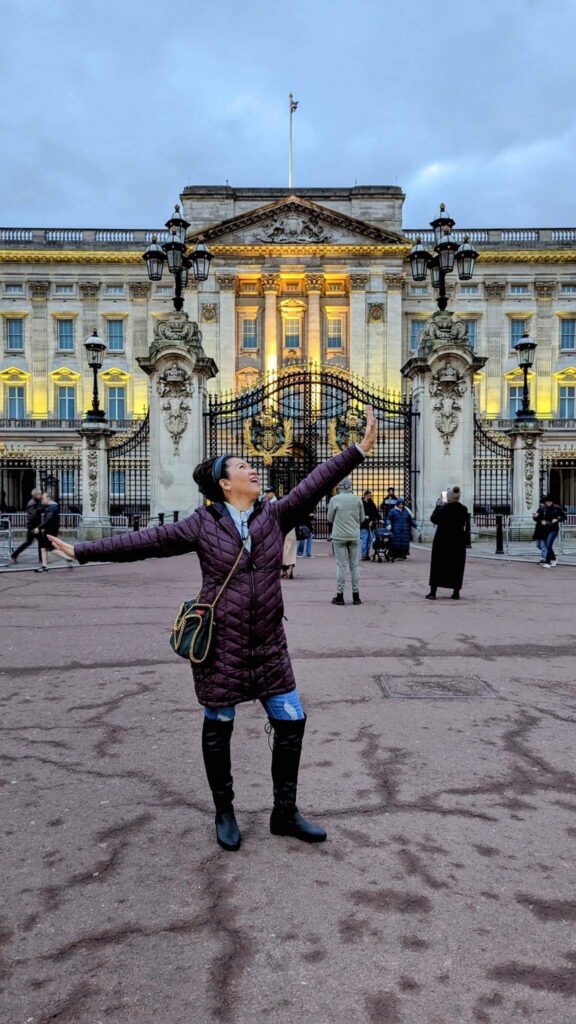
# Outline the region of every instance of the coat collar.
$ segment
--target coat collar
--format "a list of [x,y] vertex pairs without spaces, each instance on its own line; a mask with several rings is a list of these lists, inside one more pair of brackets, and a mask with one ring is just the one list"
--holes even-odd
[[[208,511],[225,530],[234,538],[240,540],[240,536],[229,512],[226,506],[223,502],[215,502],[208,506]],[[264,503],[262,499],[258,499],[248,521],[249,528],[256,517],[262,512]]]

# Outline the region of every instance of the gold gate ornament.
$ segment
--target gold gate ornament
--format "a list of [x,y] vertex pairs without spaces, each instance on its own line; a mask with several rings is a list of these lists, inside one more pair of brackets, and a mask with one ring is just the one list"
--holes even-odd
[[364,436],[366,427],[366,416],[356,407],[351,405],[343,416],[328,420],[328,438],[331,449],[334,454],[338,454],[351,445],[361,442]]
[[244,442],[248,455],[263,457],[264,465],[268,466],[272,464],[273,459],[290,454],[293,441],[293,423],[290,419],[285,420],[269,407],[265,407],[260,415],[246,420],[244,424]]

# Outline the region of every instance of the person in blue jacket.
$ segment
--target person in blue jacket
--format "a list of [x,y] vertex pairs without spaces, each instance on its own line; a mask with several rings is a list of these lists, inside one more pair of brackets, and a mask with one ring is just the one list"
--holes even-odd
[[389,511],[386,526],[391,532],[391,555],[393,559],[405,559],[410,551],[410,545],[413,522],[412,516],[405,505],[404,499],[401,497],[396,500],[396,505]]

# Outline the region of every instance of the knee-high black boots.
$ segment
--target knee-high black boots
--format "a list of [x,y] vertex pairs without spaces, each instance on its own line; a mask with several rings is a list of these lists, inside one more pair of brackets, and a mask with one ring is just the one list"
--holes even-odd
[[241,837],[235,817],[233,805],[234,795],[231,767],[230,744],[234,721],[223,721],[211,720],[205,717],[203,725],[202,740],[202,749],[206,771],[216,810],[215,822],[217,842],[224,850],[235,851],[240,847]]
[[326,831],[320,827],[313,825],[301,816],[296,805],[299,766],[306,718],[299,720],[289,720],[269,719],[274,731],[272,762],[272,770],[274,805],[270,821],[270,829],[273,835],[292,836],[307,842],[323,842],[327,837]]

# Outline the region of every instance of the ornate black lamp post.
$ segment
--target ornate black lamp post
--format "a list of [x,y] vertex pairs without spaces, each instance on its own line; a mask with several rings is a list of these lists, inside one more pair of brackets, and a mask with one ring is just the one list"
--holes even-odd
[[426,281],[427,269],[430,268],[433,287],[439,290],[437,302],[439,310],[444,311],[448,304],[445,285],[446,275],[452,272],[456,263],[459,279],[466,282],[472,278],[475,264],[478,254],[470,243],[468,234],[464,238],[463,243],[459,245],[451,235],[455,222],[445,210],[445,205],[441,203],[439,216],[431,222],[436,243],[432,252],[426,251],[419,236],[409,255],[413,279],[418,282]]
[[189,271],[192,270],[196,281],[205,281],[208,277],[212,255],[200,236],[193,252],[189,255],[186,245],[186,231],[190,224],[180,214],[180,206],[176,204],[174,214],[166,223],[166,227],[170,233],[170,239],[162,245],[158,244],[157,236],[153,236],[152,241],[143,256],[147,264],[147,270],[150,281],[161,281],[164,263],[167,260],[169,272],[175,277],[175,290],[172,302],[177,312],[183,309],[183,290],[188,283]]
[[105,410],[100,409],[98,389],[98,372],[101,368],[103,364],[104,356],[107,346],[98,335],[95,328],[92,334],[84,343],[86,351],[88,364],[93,371],[93,390],[92,407],[86,414],[86,420],[91,421],[102,421],[106,419],[106,415]]
[[535,412],[530,407],[530,402],[528,378],[529,371],[534,364],[535,354],[537,343],[533,342],[527,332],[524,332],[520,340],[513,346],[517,354],[519,368],[523,370],[524,377],[522,405],[521,409],[516,411],[517,420],[524,421],[535,419]]

